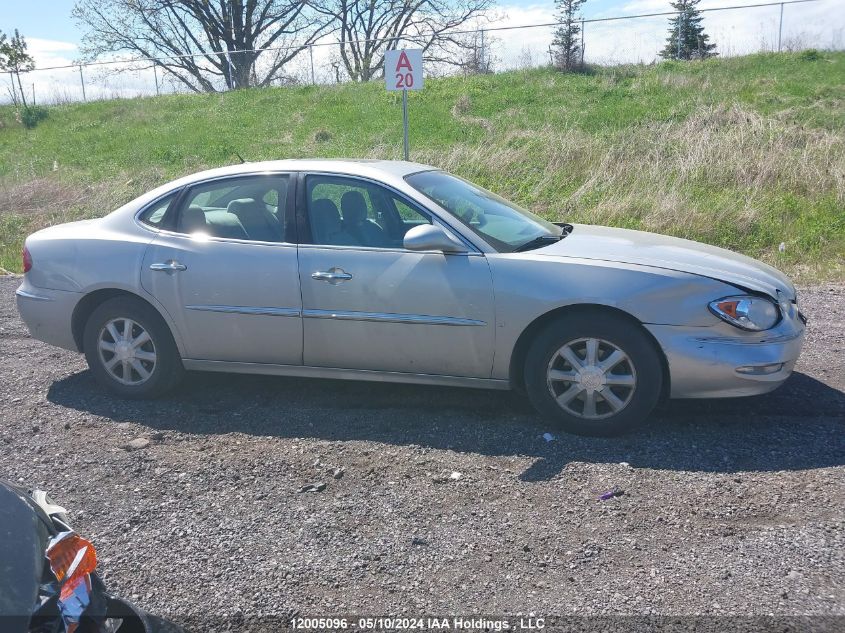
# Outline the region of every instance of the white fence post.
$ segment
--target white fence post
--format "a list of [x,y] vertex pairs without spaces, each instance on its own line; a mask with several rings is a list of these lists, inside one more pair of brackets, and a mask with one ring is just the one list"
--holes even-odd
[[585,22],[582,17],[581,24],[581,53],[580,64],[582,68],[584,66],[585,44]]
[[14,77],[12,71],[9,71],[9,76],[11,89],[11,93],[12,99],[14,104],[17,105],[17,91],[15,87]]
[[231,56],[228,46],[225,52],[228,82],[227,89],[230,90],[234,88],[233,70],[233,66]]
[[681,60],[681,30],[682,12],[679,11],[678,15],[677,34],[677,59]]
[[87,102],[86,92],[84,79],[83,74],[83,66],[79,64],[79,73],[82,91],[83,99],[83,101]]

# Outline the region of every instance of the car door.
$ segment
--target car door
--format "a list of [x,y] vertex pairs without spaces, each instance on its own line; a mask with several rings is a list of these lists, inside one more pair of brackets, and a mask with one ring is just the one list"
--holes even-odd
[[293,180],[289,174],[262,174],[219,179],[193,185],[182,193],[167,212],[171,217],[146,250],[141,271],[141,284],[170,314],[182,340],[186,359],[300,365],[302,361],[301,301],[295,244],[287,236],[293,216]]
[[304,364],[311,366],[485,378],[490,376],[493,356],[495,323],[491,274],[485,257],[468,246],[466,253],[419,252],[403,249],[404,233],[415,225],[435,221],[431,214],[397,192],[369,180],[328,174],[308,174],[300,187],[297,209],[300,219],[299,271],[303,305]]

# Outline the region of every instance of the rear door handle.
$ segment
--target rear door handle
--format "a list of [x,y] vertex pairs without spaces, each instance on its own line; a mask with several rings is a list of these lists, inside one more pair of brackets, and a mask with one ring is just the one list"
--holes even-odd
[[353,278],[352,274],[346,272],[340,268],[334,267],[326,271],[318,271],[311,274],[312,279],[320,281],[325,281],[331,284],[335,285],[344,281],[347,281]]
[[154,263],[149,266],[150,270],[155,271],[170,272],[185,271],[188,267],[174,260],[170,260],[163,263]]

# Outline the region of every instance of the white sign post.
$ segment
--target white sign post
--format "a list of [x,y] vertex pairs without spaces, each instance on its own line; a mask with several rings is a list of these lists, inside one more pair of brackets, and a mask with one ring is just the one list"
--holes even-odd
[[422,49],[404,49],[402,50],[390,50],[385,52],[385,72],[386,90],[391,91],[402,91],[403,97],[404,158],[409,161],[409,131],[407,94],[409,90],[423,90],[424,84]]

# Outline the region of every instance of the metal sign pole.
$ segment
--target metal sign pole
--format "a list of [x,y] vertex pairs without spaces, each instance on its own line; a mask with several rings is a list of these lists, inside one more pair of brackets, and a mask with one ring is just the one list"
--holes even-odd
[[409,162],[409,128],[408,105],[408,92],[406,88],[403,92],[403,117],[404,139],[404,160]]
[[784,5],[782,2],[780,5],[780,18],[779,22],[778,43],[778,52],[781,52],[782,38],[783,14],[784,9]]

